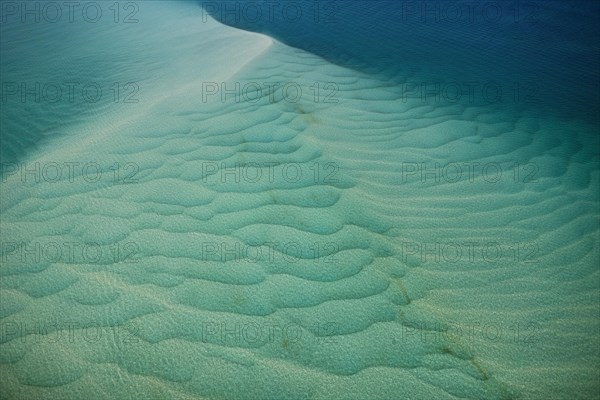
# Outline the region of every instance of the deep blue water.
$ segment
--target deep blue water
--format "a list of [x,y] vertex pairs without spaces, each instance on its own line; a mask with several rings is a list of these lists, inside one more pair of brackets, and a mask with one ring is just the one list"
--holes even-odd
[[262,2],[221,0],[199,2],[212,16],[224,23],[244,29],[268,34],[289,45],[309,51],[335,63],[368,72],[381,73],[395,81],[420,83],[457,82],[462,86],[464,100],[468,99],[469,87],[482,91],[486,84],[491,83],[487,97],[492,102],[499,86],[502,90],[502,101],[509,106],[516,104],[528,109],[567,117],[581,117],[597,123],[600,101],[600,54],[597,42],[600,37],[600,1],[522,1],[506,0],[490,2],[372,0],[368,1],[304,0],[269,6]]

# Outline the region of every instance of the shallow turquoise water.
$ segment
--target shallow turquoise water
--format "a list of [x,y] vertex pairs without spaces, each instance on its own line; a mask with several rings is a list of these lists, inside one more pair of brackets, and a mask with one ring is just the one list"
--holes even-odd
[[473,13],[473,20],[447,18],[446,2],[297,2],[302,17],[275,11],[272,17],[251,17],[250,2],[226,2],[155,1],[96,5],[103,12],[96,22],[92,9],[53,21],[48,2],[38,3],[41,14],[20,19],[21,3],[2,5],[0,51],[2,77],[0,223],[0,398],[68,398],[379,399],[410,398],[529,399],[598,398],[599,326],[599,182],[597,5],[586,2],[519,3],[498,1],[501,17]]

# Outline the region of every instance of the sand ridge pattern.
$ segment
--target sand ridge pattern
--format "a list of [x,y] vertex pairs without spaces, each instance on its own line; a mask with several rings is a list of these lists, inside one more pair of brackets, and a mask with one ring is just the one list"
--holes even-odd
[[[598,156],[592,127],[578,121],[540,120],[523,109],[518,116],[502,107],[453,104],[442,107],[404,99],[401,88],[384,80],[331,64],[318,57],[260,36],[210,22],[206,34],[227,38],[247,51],[242,65],[227,72],[213,70],[136,105],[134,114],[98,114],[98,122],[33,152],[23,159],[29,164],[91,160],[104,172],[96,181],[78,169],[73,179],[35,182],[18,174],[3,177],[1,193],[2,238],[20,248],[2,247],[0,367],[2,395],[9,398],[345,399],[350,398],[472,399],[561,398],[576,389],[582,399],[593,393],[598,335]],[[298,100],[272,99],[258,91],[241,102],[215,95],[202,99],[203,82],[226,82],[228,88],[266,82],[293,82],[304,90]],[[478,254],[452,262],[439,263],[437,245],[476,242],[480,248],[491,242],[507,251],[484,258]],[[430,169],[451,164],[494,165],[489,174],[457,179],[451,167],[421,176],[423,163]],[[227,54],[217,45],[204,47],[203,57]],[[317,81],[324,88],[318,102],[310,89]],[[181,3],[180,12],[199,17],[189,4]],[[466,335],[468,325],[494,329]],[[335,94],[323,86],[335,82]]]

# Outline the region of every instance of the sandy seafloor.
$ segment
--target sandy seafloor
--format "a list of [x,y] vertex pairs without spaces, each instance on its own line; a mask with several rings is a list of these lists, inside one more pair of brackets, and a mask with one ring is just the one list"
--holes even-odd
[[[338,20],[315,20],[306,1],[302,21],[230,21],[220,12],[223,2],[211,2],[211,16],[195,1],[140,1],[134,23],[120,23],[131,10],[123,7],[117,24],[106,3],[100,2],[105,16],[97,22],[23,22],[3,11],[0,45],[2,83],[59,83],[65,97],[53,103],[4,85],[1,113],[0,399],[587,399],[600,398],[599,163],[597,7],[589,2],[538,3],[534,20],[510,17],[508,1],[496,3],[506,12],[498,22],[440,23],[411,14],[398,18],[399,8],[389,1],[325,3],[327,16],[334,6]],[[70,102],[64,84],[98,85],[104,90],[98,101],[86,102],[78,89]],[[287,97],[264,89],[267,83],[287,84]],[[477,88],[457,99],[454,88]],[[420,84],[434,92],[423,97]],[[114,84],[122,90],[115,102]],[[230,91],[223,99],[221,83]]]

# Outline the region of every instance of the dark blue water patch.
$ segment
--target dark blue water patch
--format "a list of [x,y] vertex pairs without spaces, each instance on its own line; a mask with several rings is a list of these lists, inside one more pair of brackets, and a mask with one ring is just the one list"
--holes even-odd
[[468,96],[470,84],[479,84],[479,91],[489,84],[485,100],[493,103],[497,87],[501,88],[506,106],[574,117],[582,117],[598,123],[600,102],[600,53],[598,44],[600,37],[600,1],[523,1],[505,0],[489,2],[454,1],[344,0],[303,0],[284,2],[260,2],[248,0],[223,0],[209,1],[197,0],[206,12],[221,22],[239,28],[269,35],[287,44],[318,55],[331,62],[399,82],[426,83],[432,85],[442,83],[455,82],[463,86],[463,95]]

